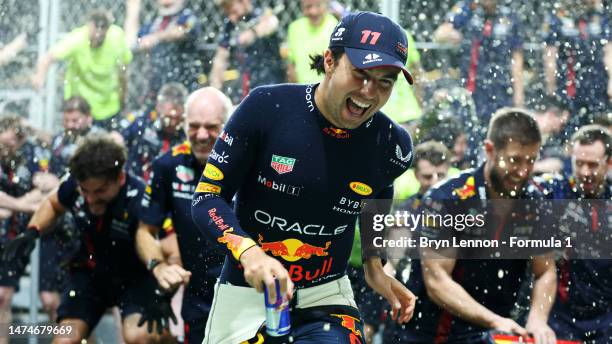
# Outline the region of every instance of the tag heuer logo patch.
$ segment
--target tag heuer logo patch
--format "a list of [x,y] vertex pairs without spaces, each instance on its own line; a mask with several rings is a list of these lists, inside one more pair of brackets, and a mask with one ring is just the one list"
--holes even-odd
[[297,159],[274,155],[272,157],[271,163],[271,167],[280,174],[288,173],[292,171],[296,160]]
[[180,165],[176,167],[176,175],[178,179],[185,183],[187,183],[193,180],[194,178],[194,173],[193,169],[185,167],[185,166]]

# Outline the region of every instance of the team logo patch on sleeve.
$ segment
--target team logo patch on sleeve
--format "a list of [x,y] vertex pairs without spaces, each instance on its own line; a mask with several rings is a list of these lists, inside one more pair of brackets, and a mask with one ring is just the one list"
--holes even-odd
[[367,196],[371,194],[372,194],[373,190],[372,189],[369,185],[359,182],[350,182],[349,185],[350,189],[354,191],[356,193],[360,195]]
[[296,160],[295,158],[292,158],[275,155],[272,155],[271,166],[277,173],[282,174],[288,173],[292,171]]
[[210,163],[207,163],[203,172],[204,176],[212,180],[218,181],[223,179],[224,175],[220,169]]
[[453,190],[453,193],[457,195],[461,200],[464,200],[472,197],[476,195],[475,180],[473,176],[470,176],[467,180],[465,184],[461,187]]
[[220,194],[221,190],[221,187],[216,185],[204,182],[200,182],[197,186],[196,191],[198,193],[207,193]]

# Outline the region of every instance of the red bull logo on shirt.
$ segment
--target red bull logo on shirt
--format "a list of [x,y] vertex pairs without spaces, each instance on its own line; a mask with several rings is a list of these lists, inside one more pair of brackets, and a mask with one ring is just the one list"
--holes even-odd
[[346,139],[350,138],[350,134],[348,131],[331,126],[329,127],[325,127],[323,130],[324,133],[332,137],[339,139]]
[[284,260],[292,262],[302,259],[309,259],[313,256],[328,256],[328,250],[332,242],[327,241],[324,247],[315,246],[305,243],[300,240],[292,238],[274,242],[264,242],[263,236],[259,233],[258,242],[264,252],[269,252],[273,255],[282,257]]
[[[340,314],[329,314],[332,316],[340,318],[342,320],[341,325],[342,326],[347,329],[351,331],[351,334],[356,335],[354,336],[362,337],[362,335],[361,331],[356,328],[356,325],[360,320],[354,317],[348,315]],[[352,337],[351,339],[351,343],[353,343]],[[362,343],[359,341],[355,343]]]
[[473,176],[470,176],[467,180],[463,187],[458,188],[453,190],[453,193],[457,195],[461,200],[464,200],[472,197],[476,195],[475,180]]
[[239,235],[233,234],[233,228],[231,228],[225,231],[224,231],[222,236],[216,239],[219,243],[226,244],[227,248],[232,252],[232,254],[236,260],[239,260],[241,254],[247,249],[255,245],[255,242],[249,238],[246,238]]
[[176,146],[172,149],[172,156],[176,156],[182,154],[191,154],[191,146],[189,142],[186,142]]

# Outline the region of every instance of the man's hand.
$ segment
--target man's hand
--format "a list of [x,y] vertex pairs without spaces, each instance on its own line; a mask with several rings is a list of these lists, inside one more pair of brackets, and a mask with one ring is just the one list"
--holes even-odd
[[187,284],[189,281],[191,276],[191,272],[184,269],[179,265],[175,264],[167,264],[162,262],[155,267],[152,271],[153,274],[161,288],[167,291],[173,291],[177,289],[181,284]]
[[12,216],[12,212],[10,210],[2,208],[0,208],[0,220],[3,220],[8,218]]
[[42,88],[45,84],[46,79],[46,75],[42,75],[41,73],[37,73],[33,74],[30,81],[33,88],[37,91],[41,90]]
[[393,277],[388,275],[384,270],[381,262],[379,258],[374,258],[367,261],[364,265],[366,281],[371,288],[386,299],[392,307],[392,319],[400,324],[408,322],[412,317],[414,312],[416,299],[415,295],[400,282]]
[[536,344],[556,344],[556,337],[554,332],[548,325],[545,321],[531,321],[526,324],[526,330],[531,334],[534,339]]
[[39,231],[29,226],[26,230],[18,235],[12,240],[6,244],[2,257],[3,261],[8,262],[15,262],[19,268],[23,268],[27,264],[29,256],[34,248],[36,239],[39,235]]
[[294,286],[289,276],[288,272],[279,261],[269,256],[258,246],[253,246],[242,253],[240,257],[240,261],[244,269],[244,276],[246,281],[260,293],[264,293],[264,285],[267,287],[270,300],[276,300],[276,289],[275,280],[279,280],[281,293],[287,295],[287,299],[291,299],[293,295],[293,290]]
[[156,329],[158,334],[161,334],[164,329],[169,330],[170,318],[174,324],[177,324],[177,319],[173,312],[171,305],[172,293],[166,293],[158,288],[154,289],[154,296],[145,308],[137,325],[138,327],[142,326],[146,321],[147,325],[147,330],[149,333],[153,333],[153,327],[156,323]]
[[506,318],[499,316],[492,322],[490,327],[495,330],[508,333],[513,333],[520,336],[527,337],[528,335],[528,331],[513,320],[509,318]]

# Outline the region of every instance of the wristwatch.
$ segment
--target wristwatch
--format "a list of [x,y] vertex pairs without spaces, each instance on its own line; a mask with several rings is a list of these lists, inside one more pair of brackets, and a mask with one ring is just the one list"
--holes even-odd
[[161,261],[156,259],[149,259],[147,263],[147,269],[149,272],[153,272],[153,269],[158,265],[162,262]]

